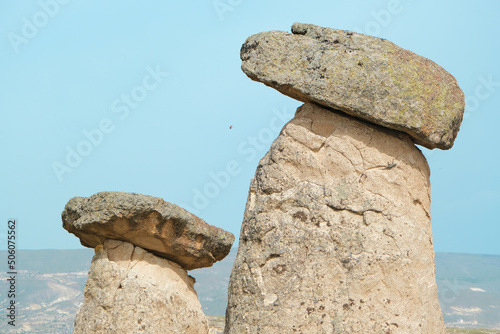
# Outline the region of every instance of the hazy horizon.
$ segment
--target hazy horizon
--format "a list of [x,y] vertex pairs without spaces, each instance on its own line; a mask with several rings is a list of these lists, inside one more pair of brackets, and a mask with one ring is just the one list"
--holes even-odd
[[[378,36],[434,61],[454,76],[465,94],[466,105],[464,119],[453,149],[446,151],[421,149],[431,168],[431,209],[434,249],[439,252],[500,255],[500,226],[496,211],[500,203],[500,178],[498,174],[500,138],[495,135],[500,121],[500,45],[497,41],[500,34],[500,1],[488,0],[479,2],[383,0],[335,1],[247,1],[209,0],[198,3],[150,1],[146,2],[112,1],[29,0],[0,2],[0,74],[0,107],[3,116],[0,144],[4,163],[0,165],[1,185],[0,189],[1,221],[17,218],[17,249],[78,249],[80,240],[63,229],[60,215],[69,199],[75,196],[90,196],[101,191],[125,191],[157,196],[191,211],[207,222],[233,233],[238,239],[250,183],[258,164],[283,126],[302,103],[248,78],[241,70],[240,49],[247,37],[260,32],[272,30],[290,31],[293,22],[303,22]],[[7,230],[0,227],[0,249],[5,249]]]

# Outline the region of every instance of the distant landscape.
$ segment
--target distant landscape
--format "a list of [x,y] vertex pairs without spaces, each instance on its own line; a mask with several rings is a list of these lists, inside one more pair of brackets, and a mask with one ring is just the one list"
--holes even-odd
[[[75,250],[18,250],[18,267],[17,286],[19,299],[18,310],[16,333],[46,333],[68,334],[72,333],[74,317],[83,300],[83,293],[91,260],[94,253],[92,249]],[[436,253],[437,282],[439,297],[445,321],[450,333],[467,333],[471,334],[500,333],[500,256],[447,253]],[[227,300],[227,287],[232,266],[237,250],[233,249],[231,253],[222,261],[209,268],[194,270],[189,273],[197,279],[195,287],[204,310],[205,314],[212,316],[224,316]],[[7,291],[6,270],[2,266],[0,290],[2,298],[0,302],[2,309],[6,310],[8,301],[5,291]],[[0,324],[0,333],[9,333],[10,327],[3,316],[3,320]],[[0,251],[0,258],[6,259],[6,251]],[[451,327],[472,329],[467,331],[455,329]],[[490,330],[477,330],[479,327]]]

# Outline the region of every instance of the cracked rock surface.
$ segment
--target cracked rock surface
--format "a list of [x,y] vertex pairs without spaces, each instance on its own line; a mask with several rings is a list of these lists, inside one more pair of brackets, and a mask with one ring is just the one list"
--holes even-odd
[[107,191],[98,193],[87,198],[81,197],[75,197],[69,200],[62,214],[63,227],[71,233],[75,234],[80,240],[83,246],[94,248],[108,239],[112,239],[126,241],[148,250],[156,255],[178,263],[187,270],[212,266],[216,261],[220,261],[229,253],[234,240],[233,234],[215,226],[209,225],[205,221],[176,205],[156,197],[134,193],[116,192]]
[[343,30],[325,28],[310,24],[295,23],[292,27],[292,34],[281,31],[270,31],[257,34],[248,38],[241,49],[242,69],[251,79],[261,82],[276,89],[282,93],[303,102],[311,102],[342,111],[351,115],[388,128],[398,130],[409,134],[415,142],[428,148],[448,149],[452,147],[462,121],[465,105],[463,93],[452,75],[432,61],[400,47],[387,40]]
[[96,253],[92,261],[88,279],[85,289],[85,301],[76,315],[74,334],[85,334],[92,333],[101,334],[128,333],[132,334],[143,333],[203,334],[208,332],[208,324],[194,288],[194,279],[188,275],[186,271],[175,263],[158,257],[144,250],[129,243],[115,240],[108,240],[96,248]]
[[363,122],[339,112],[333,112],[308,102],[298,109],[296,115],[284,128],[260,163],[251,184],[240,235],[239,248],[230,279],[225,334],[261,333],[400,333],[445,334],[445,329],[437,295],[430,215],[430,170],[424,157],[407,134]]

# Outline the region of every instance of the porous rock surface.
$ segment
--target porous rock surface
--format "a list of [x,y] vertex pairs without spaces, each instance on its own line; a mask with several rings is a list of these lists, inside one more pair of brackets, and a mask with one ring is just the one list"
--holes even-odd
[[202,311],[202,307],[194,289],[194,279],[188,275],[186,271],[175,263],[158,257],[140,248],[126,242],[114,240],[108,240],[96,248],[96,253],[91,264],[88,280],[85,289],[85,301],[76,315],[74,334],[113,334],[117,333],[130,334],[142,333],[205,334],[209,332],[208,323]]
[[453,76],[432,61],[402,48],[387,40],[348,31],[320,27],[309,24],[295,23],[292,27],[292,34],[281,31],[274,31],[259,33],[248,38],[241,49],[242,69],[250,78],[272,87],[284,94],[304,102],[312,102],[346,112],[351,115],[379,125],[404,132],[410,135],[416,143],[429,148],[448,149],[452,147],[462,121],[465,106],[464,95]]
[[309,103],[299,108],[295,116],[284,128],[260,163],[251,184],[241,232],[238,251],[230,279],[225,334],[264,333],[398,333],[445,334],[445,329],[437,295],[430,215],[430,172],[425,158],[406,134],[382,128]]
[[83,246],[94,248],[108,239],[122,240],[144,248],[158,256],[168,259],[179,264],[185,269],[190,270],[198,268],[211,266],[217,261],[221,260],[229,253],[234,240],[234,235],[220,228],[208,224],[203,220],[174,204],[167,202],[160,198],[135,193],[113,192],[101,192],[87,198],[81,197],[75,197],[69,200],[62,214],[63,227],[71,233],[75,234],[80,240]]

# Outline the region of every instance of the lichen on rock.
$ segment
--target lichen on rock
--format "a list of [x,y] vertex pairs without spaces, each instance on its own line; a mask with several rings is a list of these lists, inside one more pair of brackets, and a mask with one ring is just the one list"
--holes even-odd
[[172,203],[167,202],[160,198],[141,194],[108,191],[98,193],[87,198],[81,197],[75,197],[69,200],[62,214],[63,227],[71,233],[75,234],[84,246],[93,248],[108,239],[127,241],[148,250],[156,255],[170,260],[179,264],[184,268],[188,270],[210,266],[217,261],[221,260],[229,253],[234,240],[234,235],[220,228],[208,224],[202,219]]
[[347,113],[353,116],[382,126],[409,134],[416,143],[431,149],[435,148],[448,149],[452,147],[460,127],[465,107],[464,95],[453,76],[431,60],[404,49],[387,40],[353,32],[316,26],[311,24],[295,23],[292,27],[292,33],[277,31],[262,32],[248,38],[241,49],[242,69],[252,80],[259,81],[278,90],[282,93],[303,102],[312,102]]

